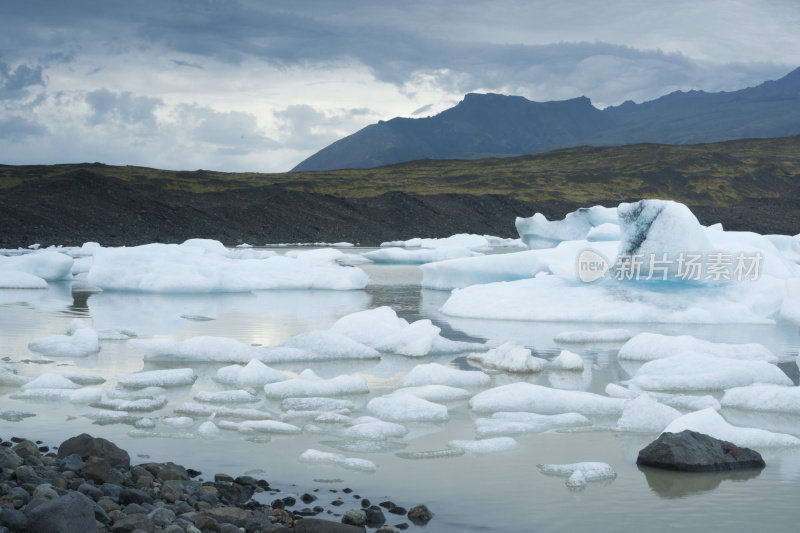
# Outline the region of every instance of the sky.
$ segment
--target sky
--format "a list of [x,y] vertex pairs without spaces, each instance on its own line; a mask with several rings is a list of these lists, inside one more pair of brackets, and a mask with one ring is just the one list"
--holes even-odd
[[0,5],[0,164],[40,164],[93,162],[183,170],[284,172],[330,143],[382,119],[431,116],[458,103],[469,92],[515,94],[540,102],[586,96],[600,109],[629,100],[644,102],[677,90],[731,91],[782,77],[800,65],[800,4],[793,0],[498,0],[494,1],[376,0],[227,0],[95,0],[1,0]]

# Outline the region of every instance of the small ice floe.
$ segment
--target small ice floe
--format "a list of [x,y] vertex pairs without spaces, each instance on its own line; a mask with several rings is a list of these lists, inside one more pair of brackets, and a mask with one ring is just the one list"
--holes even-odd
[[118,388],[110,389],[105,393],[109,399],[122,399],[126,400],[147,399],[153,399],[161,397],[167,393],[167,389],[160,387],[153,386],[137,389],[120,389]]
[[527,278],[536,273],[547,270],[549,265],[549,258],[536,249],[535,251],[523,251],[507,254],[495,254],[482,256],[458,258],[420,265],[423,275],[422,284],[423,288],[439,290],[450,290],[478,284],[497,282],[507,282]]
[[517,441],[510,437],[497,437],[478,440],[451,440],[446,444],[450,447],[463,450],[468,453],[479,454],[488,454],[504,452],[513,450],[519,447]]
[[14,410],[5,410],[0,412],[0,420],[4,420],[10,422],[18,422],[23,420],[26,418],[36,416],[36,414],[24,411]]
[[448,449],[434,450],[428,450],[412,452],[399,452],[395,453],[396,456],[405,459],[417,460],[446,458],[457,457],[465,454],[465,450],[462,448],[446,448]]
[[0,270],[0,289],[46,289],[48,285],[46,280],[29,273],[11,270]]
[[214,391],[201,391],[195,396],[194,401],[205,403],[222,404],[245,403],[255,403],[260,400],[254,393],[247,390],[238,389],[236,390]]
[[530,349],[524,347],[510,342],[506,342],[496,348],[492,349],[485,353],[472,353],[468,355],[468,359],[476,361],[483,366],[487,368],[508,372],[521,373],[530,373],[542,371],[547,362],[545,359],[533,356]]
[[32,380],[27,376],[17,374],[14,368],[10,365],[4,363],[0,363],[0,386],[20,386]]
[[204,422],[198,427],[197,431],[199,436],[205,439],[213,439],[218,437],[220,433],[219,428],[211,421],[209,420]]
[[369,393],[369,389],[366,379],[359,375],[341,375],[328,379],[324,379],[318,376],[309,368],[299,374],[297,378],[281,382],[268,384],[263,387],[267,397],[274,398],[333,396]]
[[706,434],[721,440],[727,441],[742,447],[748,447],[752,448],[769,447],[800,446],[800,438],[788,434],[776,433],[756,428],[746,428],[734,426],[727,422],[718,412],[711,408],[687,414],[676,419],[665,428],[663,432],[678,433],[687,429]]
[[287,423],[275,420],[249,420],[242,422],[233,422],[220,420],[218,424],[221,429],[234,429],[241,433],[248,434],[257,433],[280,434],[289,435],[301,433],[301,428],[292,424]]
[[274,414],[263,410],[251,408],[222,406],[221,405],[203,404],[192,402],[187,402],[174,407],[174,413],[176,414],[189,416],[197,418],[215,415],[222,417],[249,420],[264,420],[276,418]]
[[294,397],[290,397],[282,400],[281,405],[281,409],[285,411],[291,410],[298,411],[322,411],[327,410],[331,411],[338,410],[353,410],[357,407],[351,400],[322,397],[304,397],[300,398]]
[[567,344],[592,344],[615,343],[623,343],[629,340],[633,337],[633,333],[627,329],[605,329],[597,331],[587,331],[579,330],[562,332],[554,336],[554,341],[558,343]]
[[445,385],[423,385],[421,386],[403,387],[395,390],[393,394],[407,394],[433,402],[444,402],[462,400],[470,398],[472,394],[467,390],[462,388]]
[[[678,409],[689,411],[694,411],[704,409],[710,407],[720,411],[721,406],[719,401],[711,395],[676,394],[665,392],[647,391],[647,394],[654,400],[662,404]],[[634,385],[632,388],[613,383],[609,383],[605,389],[607,395],[614,398],[632,399],[644,393],[642,389]]]
[[573,352],[566,350],[562,350],[559,356],[548,362],[548,367],[556,370],[575,371],[582,371],[584,368],[584,361],[581,356]]
[[431,249],[410,249],[392,247],[363,253],[362,256],[376,263],[397,264],[418,265],[453,259],[478,255],[467,248],[455,246],[450,246]]
[[522,411],[546,414],[557,414],[574,412],[589,416],[596,415],[618,415],[622,413],[625,400],[617,398],[611,398],[583,391],[561,390],[523,382],[519,382],[493,388],[476,394],[470,401],[471,408],[477,412]]
[[735,344],[711,342],[688,335],[672,336],[645,332],[634,336],[621,347],[618,355],[618,359],[636,361],[650,361],[670,357],[685,352],[697,353],[711,357],[764,361],[770,363],[778,363],[778,358],[769,349],[758,343]]
[[93,387],[85,387],[76,389],[48,388],[33,388],[9,395],[13,399],[43,401],[64,401],[79,404],[88,404],[100,401],[102,397],[102,389]]
[[80,385],[74,382],[59,372],[47,372],[26,383],[21,386],[22,390],[41,389],[77,389],[81,387]]
[[374,472],[378,469],[375,463],[366,459],[354,458],[349,458],[341,454],[336,453],[324,452],[313,449],[308,449],[299,456],[298,461],[313,464],[333,465],[348,469],[369,472]]
[[[6,256],[0,255],[0,280],[14,272],[24,273],[48,281],[68,280],[72,278],[72,267],[75,260],[65,254],[51,250],[36,250],[36,252],[13,256]],[[29,287],[7,287],[11,288],[31,288]]]
[[748,386],[732,388],[726,391],[720,402],[722,406],[748,410],[790,413],[800,414],[800,387],[763,384],[756,384]]
[[425,400],[418,397],[406,394],[393,394],[374,398],[367,403],[367,410],[382,419],[395,422],[441,422],[448,420],[448,410],[446,406]]
[[385,421],[375,418],[367,416],[363,416],[353,420],[351,425],[340,432],[339,434],[342,438],[349,439],[378,440],[386,440],[392,438],[399,438],[405,436],[409,430],[404,426],[400,424]]
[[143,398],[130,400],[122,399],[110,399],[98,402],[94,402],[89,406],[97,408],[129,412],[152,412],[165,407],[168,402],[166,396],[161,396],[156,398]]
[[400,387],[431,385],[446,385],[454,387],[480,387],[488,385],[491,381],[491,377],[483,372],[477,371],[460,370],[436,363],[429,363],[415,366],[399,381]]
[[238,365],[231,365],[220,368],[212,378],[216,381],[223,384],[236,386],[242,388],[248,387],[257,388],[262,388],[265,384],[288,380],[290,377],[282,372],[274,369],[266,365],[257,359],[253,359],[244,366]]
[[163,423],[172,427],[179,428],[191,428],[194,424],[194,419],[190,417],[182,416],[177,417],[165,417],[162,421]]
[[543,474],[562,477],[566,477],[566,486],[572,488],[584,488],[588,482],[610,480],[616,479],[617,475],[613,468],[608,464],[603,462],[578,462],[580,463],[562,464],[541,464],[537,466]]
[[172,369],[145,371],[125,375],[117,376],[117,382],[120,386],[128,388],[141,388],[155,386],[168,388],[192,385],[198,377],[191,368],[181,368],[177,369]]
[[381,357],[378,351],[372,348],[354,340],[349,337],[333,331],[308,331],[297,335],[284,342],[281,347],[303,350],[317,355],[320,359],[322,355],[327,359],[377,359]]
[[126,329],[105,329],[97,332],[99,340],[128,340],[137,337],[137,333],[134,331]]
[[146,439],[157,438],[172,439],[181,440],[196,439],[195,433],[191,432],[171,432],[155,431],[148,429],[142,429],[136,428],[128,431],[128,436],[132,438],[148,438]]
[[127,344],[144,353],[144,361],[182,361],[227,363],[231,362],[246,363],[257,357],[257,351],[255,347],[230,338],[210,336],[199,336],[179,341],[168,339],[133,339]]
[[759,360],[727,359],[705,355],[701,353],[685,352],[677,355],[647,362],[637,370],[630,383],[644,390],[669,391],[688,391],[719,390],[758,383],[767,383],[779,385],[793,385],[789,377],[775,365]]
[[590,425],[589,419],[578,413],[568,413],[552,415],[546,415],[524,412],[496,412],[489,418],[480,418],[475,421],[475,435],[480,439],[499,436],[510,436],[534,433],[539,433],[561,428],[584,426]]
[[82,321],[75,319],[69,326],[66,335],[53,335],[33,340],[28,345],[29,350],[49,357],[84,357],[99,351],[100,347],[98,335],[96,331]]
[[619,431],[644,432],[660,433],[674,420],[681,416],[681,412],[671,407],[660,403],[647,394],[643,394],[626,402],[621,416],[614,427]]

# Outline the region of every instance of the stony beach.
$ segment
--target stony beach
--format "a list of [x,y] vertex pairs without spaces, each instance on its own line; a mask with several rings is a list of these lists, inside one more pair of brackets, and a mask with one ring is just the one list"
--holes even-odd
[[[299,532],[340,533],[371,531],[386,533],[425,526],[434,516],[425,505],[403,506],[391,501],[371,501],[350,488],[310,488],[298,497],[284,495],[266,480],[245,475],[236,477],[214,472],[213,479],[204,480],[206,474],[172,462],[131,465],[130,455],[110,441],[83,433],[54,447],[20,437],[0,438],[0,533],[37,532],[60,533],[92,532],[203,533],[259,533],[293,530]],[[324,491],[328,505],[320,505]]]

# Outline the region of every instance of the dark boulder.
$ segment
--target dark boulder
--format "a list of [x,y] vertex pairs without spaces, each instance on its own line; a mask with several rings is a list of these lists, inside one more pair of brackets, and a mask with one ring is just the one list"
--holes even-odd
[[687,472],[714,472],[738,470],[755,468],[760,469],[765,467],[765,463],[759,453],[749,448],[743,448],[729,442],[723,441],[707,435],[689,430],[685,430],[679,433],[664,433],[640,451],[637,460],[637,465]]
[[309,518],[297,521],[292,531],[299,533],[364,533],[365,528],[321,519]]
[[31,531],[46,531],[50,533],[72,533],[80,531],[97,531],[95,519],[94,504],[89,498],[78,492],[73,492],[54,500],[48,500],[26,511],[29,522],[28,526]]
[[74,453],[79,455],[84,461],[92,456],[99,457],[105,459],[111,467],[128,469],[130,466],[130,457],[128,453],[106,439],[102,438],[95,438],[85,433],[62,442],[58,450],[58,457],[63,459]]

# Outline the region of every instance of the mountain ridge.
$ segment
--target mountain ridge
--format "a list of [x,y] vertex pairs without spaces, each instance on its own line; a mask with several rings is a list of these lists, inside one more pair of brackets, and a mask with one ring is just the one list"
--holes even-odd
[[790,136],[800,133],[800,67],[777,80],[766,81],[756,86],[729,92],[675,91],[657,99],[637,104],[631,101],[599,110],[585,96],[559,101],[535,102],[519,96],[490,93],[467,93],[462,101],[436,115],[423,118],[397,117],[370,125],[325,147],[293,168],[291,172],[353,168],[370,168],[420,159],[464,159],[524,155],[580,146],[611,146],[643,143],[688,144],[715,142],[746,138],[766,138]]

